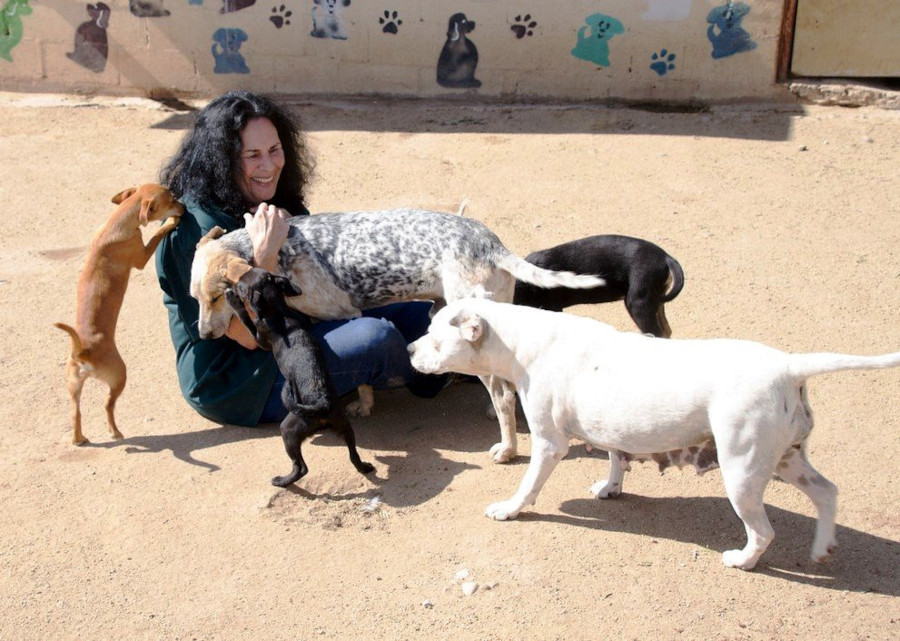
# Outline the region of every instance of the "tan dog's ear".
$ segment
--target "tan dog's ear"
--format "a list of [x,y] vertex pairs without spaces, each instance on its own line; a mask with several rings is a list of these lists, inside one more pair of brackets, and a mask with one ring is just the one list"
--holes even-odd
[[153,197],[145,197],[142,201],[139,216],[140,225],[147,225],[152,211],[156,204],[156,199]]
[[466,341],[474,344],[481,340],[484,334],[485,326],[485,321],[480,317],[474,314],[467,312],[462,312],[450,321],[450,326],[458,327],[461,335]]
[[220,237],[226,233],[224,229],[218,226],[215,226],[209,230],[206,235],[201,238],[197,244],[197,248],[212,240],[216,239]]
[[111,202],[118,205],[135,193],[138,189],[135,187],[131,187],[120,192],[111,198]]
[[244,259],[235,257],[229,260],[226,265],[225,273],[225,277],[229,282],[236,283],[240,280],[242,276],[252,269],[251,265]]

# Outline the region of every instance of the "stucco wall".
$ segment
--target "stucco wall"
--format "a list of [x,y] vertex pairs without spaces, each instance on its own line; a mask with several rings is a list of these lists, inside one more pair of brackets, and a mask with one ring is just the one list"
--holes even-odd
[[[91,4],[72,0],[0,0],[4,8],[0,28],[0,84],[4,89],[139,94],[161,91],[206,97],[234,87],[294,94],[347,94],[434,97],[452,95],[493,99],[635,100],[712,102],[780,97],[784,91],[775,84],[776,54],[782,14],[781,0],[734,2],[723,0],[392,0],[376,3],[366,0],[113,0]],[[478,65],[468,71],[464,64],[439,64],[448,40],[448,23],[455,14],[462,14],[474,28],[455,47],[476,46]]]

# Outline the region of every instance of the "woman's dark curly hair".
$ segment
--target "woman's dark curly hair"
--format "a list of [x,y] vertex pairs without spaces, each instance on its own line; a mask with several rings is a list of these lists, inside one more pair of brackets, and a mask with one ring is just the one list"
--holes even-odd
[[313,162],[298,121],[289,112],[266,97],[246,91],[230,91],[215,99],[199,112],[193,128],[185,137],[179,150],[161,171],[160,180],[178,199],[188,195],[201,202],[212,202],[238,220],[256,204],[248,201],[240,187],[242,142],[241,133],[249,120],[260,117],[269,119],[275,127],[283,147],[285,161],[274,198],[269,203],[285,209],[292,214],[300,213],[306,202],[306,188],[313,172]]

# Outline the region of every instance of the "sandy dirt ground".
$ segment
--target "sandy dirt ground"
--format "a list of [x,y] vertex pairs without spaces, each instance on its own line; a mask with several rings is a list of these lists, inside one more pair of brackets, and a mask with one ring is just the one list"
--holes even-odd
[[[109,198],[124,187],[154,180],[191,120],[191,112],[150,101],[4,94],[0,194],[7,224],[0,239],[2,424],[0,435],[0,639],[836,639],[896,639],[900,634],[900,409],[900,370],[824,375],[809,385],[818,424],[809,442],[812,464],[840,487],[837,555],[822,567],[808,560],[814,528],[813,506],[792,486],[773,481],[765,496],[776,539],[753,573],[723,568],[721,552],[744,544],[744,530],[726,499],[720,476],[635,465],[620,501],[596,501],[587,489],[608,471],[604,454],[575,443],[532,508],[514,522],[492,522],[482,515],[487,504],[512,495],[525,469],[531,442],[520,417],[520,458],[511,465],[493,465],[487,454],[499,431],[484,414],[488,395],[478,384],[456,383],[428,402],[402,391],[378,392],[373,416],[354,421],[362,455],[378,467],[374,479],[356,474],[336,438],[323,434],[304,447],[311,473],[290,490],[273,488],[268,478],[289,468],[276,425],[250,429],[213,424],[192,413],[179,395],[166,319],[152,264],[132,276],[116,336],[130,372],[117,414],[125,440],[110,441],[103,418],[104,387],[91,380],[84,396],[86,447],[73,447],[63,368],[70,340],[50,323],[74,320],[76,282],[91,235],[113,210]],[[310,203],[312,212],[413,205],[455,212],[461,200],[518,254],[596,233],[624,233],[655,241],[680,260],[687,284],[667,312],[676,337],[742,337],[792,351],[886,352],[900,350],[900,111],[792,105],[715,108],[706,113],[664,113],[612,108],[296,101],[319,163]],[[621,303],[570,310],[634,331]]]

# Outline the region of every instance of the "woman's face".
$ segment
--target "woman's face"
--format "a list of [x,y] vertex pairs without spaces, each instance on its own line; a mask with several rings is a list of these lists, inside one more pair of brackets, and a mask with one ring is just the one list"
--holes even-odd
[[253,206],[263,202],[269,202],[275,195],[280,174],[285,162],[284,152],[277,130],[269,119],[262,117],[250,119],[241,133],[242,146],[240,188]]

